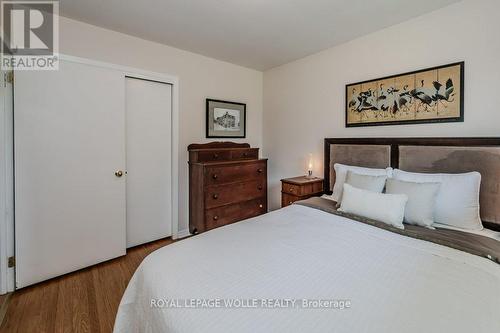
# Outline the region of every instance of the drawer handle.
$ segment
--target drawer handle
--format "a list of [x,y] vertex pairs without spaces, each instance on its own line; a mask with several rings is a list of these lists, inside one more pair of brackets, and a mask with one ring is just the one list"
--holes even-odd
[[264,170],[260,168],[256,171],[259,173],[262,173],[263,171]]
[[260,184],[258,187],[258,190],[262,190],[263,188]]
[[248,155],[245,151],[243,154],[243,157],[247,157]]
[[261,204],[259,204],[259,208],[263,208],[263,205]]
[[213,220],[216,221],[218,220],[218,216],[216,214],[214,217],[213,215]]
[[218,175],[217,174],[213,174],[212,178],[215,179],[219,178],[218,177]]
[[213,156],[214,159],[218,159],[219,155],[216,153],[214,153]]
[[213,194],[213,199],[218,199],[219,195],[218,197],[218,194]]
[[290,187],[289,190],[291,192],[295,191],[294,190],[294,188]]

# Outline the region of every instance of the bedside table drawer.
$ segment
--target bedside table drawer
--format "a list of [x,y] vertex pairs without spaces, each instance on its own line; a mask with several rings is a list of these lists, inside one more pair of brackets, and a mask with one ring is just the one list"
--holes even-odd
[[300,200],[304,200],[310,197],[315,196],[320,196],[323,192],[323,178],[312,177],[298,176],[300,177],[287,178],[281,180],[282,184],[282,207],[288,206],[294,202]]
[[303,188],[304,187],[293,184],[286,183],[282,183],[282,192],[285,193],[292,195],[296,195],[298,196],[303,195],[302,192],[303,192]]
[[282,201],[281,206],[284,207],[288,206],[292,204],[296,201],[302,200],[301,199],[301,197],[284,193],[282,193]]
[[283,182],[282,185],[282,192],[285,193],[298,196],[302,196],[306,195],[315,194],[319,192],[322,192],[323,187],[323,183],[321,182],[317,182],[309,184],[299,185]]

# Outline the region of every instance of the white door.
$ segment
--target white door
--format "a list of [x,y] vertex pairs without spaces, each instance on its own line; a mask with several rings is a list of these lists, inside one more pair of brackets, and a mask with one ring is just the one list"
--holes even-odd
[[171,167],[172,160],[171,147],[171,136],[172,86],[169,84],[135,78],[126,77],[126,147],[127,183],[126,193],[127,247],[133,246],[169,236],[171,236],[172,190]]
[[14,255],[14,217],[13,164],[13,91],[12,80],[9,78],[10,72],[0,70],[0,134],[0,173],[0,295],[14,290],[14,269],[8,267],[8,258]]
[[15,152],[15,210],[16,283],[19,288],[63,274],[125,254],[126,237],[125,210],[125,177],[115,177],[115,171],[125,168],[125,102],[123,73],[95,66],[61,60],[59,71],[19,71],[15,73],[15,108],[14,112]]

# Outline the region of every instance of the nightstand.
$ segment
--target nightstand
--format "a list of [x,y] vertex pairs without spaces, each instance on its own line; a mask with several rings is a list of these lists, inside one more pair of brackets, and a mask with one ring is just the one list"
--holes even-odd
[[305,176],[298,177],[288,178],[281,180],[282,184],[282,207],[286,207],[294,202],[299,200],[303,200],[313,196],[319,196],[323,194],[323,179],[317,177],[309,178]]

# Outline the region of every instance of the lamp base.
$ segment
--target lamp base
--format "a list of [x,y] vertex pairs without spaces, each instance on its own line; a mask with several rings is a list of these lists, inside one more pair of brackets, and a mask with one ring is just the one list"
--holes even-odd
[[312,170],[308,170],[308,175],[307,173],[306,178],[316,178],[312,176]]

